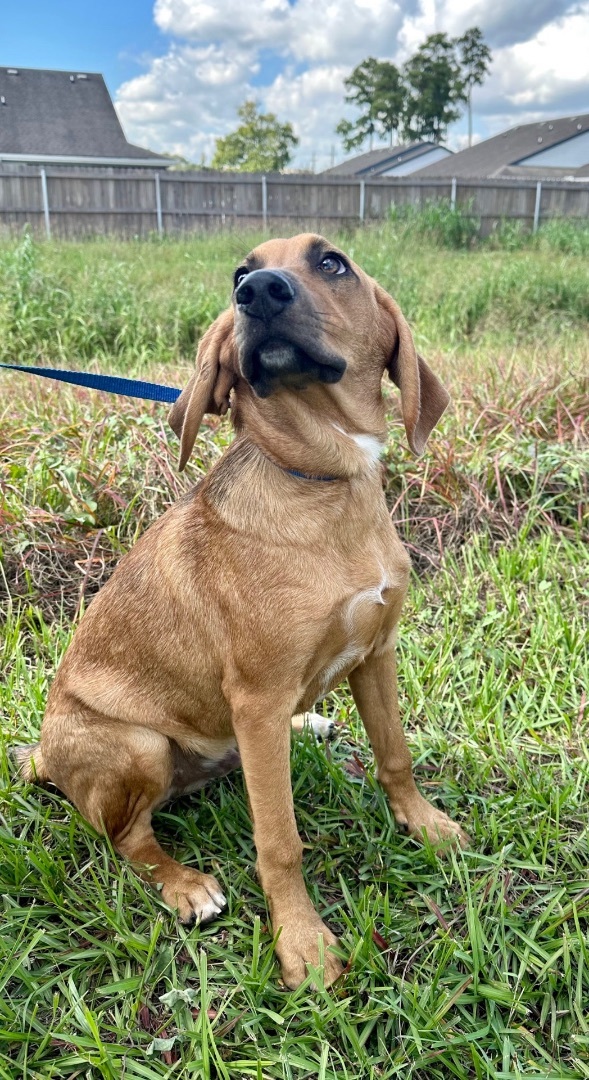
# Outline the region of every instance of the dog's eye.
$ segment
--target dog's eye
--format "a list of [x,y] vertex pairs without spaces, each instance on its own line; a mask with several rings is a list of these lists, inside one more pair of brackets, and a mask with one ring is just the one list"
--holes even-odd
[[243,279],[249,274],[249,270],[245,267],[241,267],[235,272],[234,279],[234,288],[237,288]]
[[347,267],[343,260],[337,256],[333,255],[326,255],[319,265],[319,269],[324,273],[331,275],[339,275],[343,274],[347,271]]

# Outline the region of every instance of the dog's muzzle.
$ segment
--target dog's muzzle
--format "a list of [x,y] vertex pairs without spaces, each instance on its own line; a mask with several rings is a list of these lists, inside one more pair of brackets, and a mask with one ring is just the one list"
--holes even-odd
[[335,383],[341,379],[346,367],[346,360],[326,349],[322,342],[321,318],[306,293],[297,282],[279,270],[256,270],[247,275],[235,290],[234,299],[236,310],[236,338],[238,345],[241,372],[259,397],[266,397],[279,388],[303,389],[311,382]]

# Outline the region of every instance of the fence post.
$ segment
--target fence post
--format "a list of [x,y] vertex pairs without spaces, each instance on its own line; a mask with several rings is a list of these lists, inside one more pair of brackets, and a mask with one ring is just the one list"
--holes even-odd
[[539,225],[542,182],[538,180],[536,187],[536,193],[533,224],[533,233],[537,232]]
[[163,224],[162,211],[161,198],[160,177],[158,171],[154,172],[156,207],[157,228],[159,236],[163,235]]
[[451,187],[451,209],[453,212],[456,208],[456,194],[457,182],[456,177],[453,177]]
[[262,184],[262,209],[263,227],[264,233],[267,229],[268,204],[267,195],[267,179],[265,175],[263,175],[261,180]]
[[48,199],[47,182],[45,168],[41,167],[40,172],[44,216],[46,235],[48,239],[51,239],[51,231],[49,205]]
[[360,186],[359,209],[359,218],[362,223],[365,217],[365,181],[360,179]]

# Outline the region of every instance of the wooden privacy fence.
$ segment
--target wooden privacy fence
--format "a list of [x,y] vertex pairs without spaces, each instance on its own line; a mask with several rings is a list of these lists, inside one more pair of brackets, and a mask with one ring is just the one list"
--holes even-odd
[[161,235],[221,227],[278,227],[283,223],[325,229],[385,218],[391,205],[422,205],[428,201],[449,200],[453,206],[468,208],[481,223],[481,233],[486,236],[500,220],[521,221],[526,228],[537,229],[540,221],[564,217],[580,219],[589,217],[589,183],[555,181],[489,180],[474,181],[377,178],[358,180],[353,178],[288,174],[259,175],[204,172],[166,172],[135,169],[77,170],[0,166],[0,232],[19,232],[26,224],[37,234],[70,238],[108,233],[130,237],[157,233]]

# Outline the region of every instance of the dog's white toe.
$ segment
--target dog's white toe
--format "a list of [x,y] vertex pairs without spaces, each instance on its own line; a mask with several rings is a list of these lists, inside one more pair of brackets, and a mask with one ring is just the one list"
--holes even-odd
[[308,712],[304,714],[305,720],[305,724],[310,727],[317,741],[326,741],[332,739],[335,733],[335,725],[334,721],[330,719],[313,712]]
[[225,897],[222,893],[217,893],[214,899],[210,899],[202,904],[200,912],[196,918],[196,922],[203,924],[213,919],[222,912],[227,905],[227,901]]

